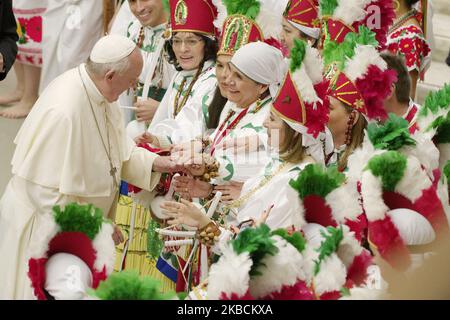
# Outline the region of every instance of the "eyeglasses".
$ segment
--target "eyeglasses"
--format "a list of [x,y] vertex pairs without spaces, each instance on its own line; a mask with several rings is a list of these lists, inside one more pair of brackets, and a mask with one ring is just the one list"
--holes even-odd
[[196,46],[201,42],[204,40],[202,39],[189,39],[185,40],[177,39],[172,39],[170,42],[173,48],[180,48],[182,45],[184,43],[186,47],[191,48],[195,47]]

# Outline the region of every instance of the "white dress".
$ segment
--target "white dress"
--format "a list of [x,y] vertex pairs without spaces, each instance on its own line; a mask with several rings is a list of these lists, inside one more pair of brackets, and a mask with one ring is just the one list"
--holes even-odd
[[[82,203],[91,203],[100,208],[106,217],[113,218],[118,183],[121,177],[133,184],[147,190],[152,190],[160,180],[160,174],[152,173],[152,166],[155,155],[141,148],[137,148],[131,139],[126,136],[120,112],[116,103],[108,103],[98,90],[86,72],[84,65],[68,71],[53,81],[40,97],[22,126],[15,140],[17,146],[12,161],[12,171],[13,175],[0,202],[0,255],[2,259],[0,266],[0,299],[34,299],[27,273],[27,250],[42,234],[36,234],[35,230],[41,230],[44,217],[51,214],[53,205],[63,205],[74,201]],[[110,174],[111,168],[103,144],[110,135],[110,153],[112,162],[118,173],[114,180]],[[95,118],[92,112],[89,101],[92,102]],[[95,117],[100,125],[97,130]],[[86,92],[83,87],[83,81],[86,86]]]
[[42,46],[43,62],[40,86],[40,93],[44,90],[51,81],[66,71],[75,67],[87,60],[94,45],[102,35],[103,31],[103,7],[101,1],[81,0],[76,1],[72,0],[47,0],[47,9],[43,16],[43,32]]
[[[219,176],[214,183],[220,184],[230,181],[244,182],[250,178],[258,174],[270,160],[269,154],[265,147],[267,144],[267,131],[263,124],[270,111],[272,98],[268,97],[262,101],[259,105],[256,102],[249,106],[248,110],[234,128],[229,127],[239,116],[245,110],[238,107],[233,103],[229,101],[225,106],[221,114],[218,128],[210,135],[211,142],[218,138],[223,130],[229,129],[223,141],[229,139],[256,136],[259,138],[260,146],[255,151],[247,152],[238,152],[235,156],[233,148],[223,149],[217,148],[213,155],[220,162]],[[223,124],[226,120],[226,125]]]
[[[119,101],[122,106],[132,106],[135,101],[135,97],[142,97],[143,93],[143,88],[150,72],[153,72],[149,79],[149,83],[150,89],[147,97],[151,98],[158,101],[161,101],[173,77],[176,73],[174,66],[168,62],[164,55],[163,45],[165,41],[162,36],[166,28],[166,24],[162,24],[155,27],[143,27],[144,35],[142,46],[140,49],[144,62],[142,71],[139,77],[139,82],[135,91],[128,90],[121,95]],[[140,33],[142,25],[134,18],[127,22],[127,27],[126,31],[123,35],[127,37],[138,45]],[[126,125],[134,118],[134,111],[130,110],[123,110]],[[156,65],[152,70],[152,66],[155,59],[157,59]],[[129,6],[125,2],[124,5]]]
[[172,143],[179,143],[188,141],[202,134],[205,127],[204,112],[207,112],[207,108],[213,97],[217,87],[217,81],[215,73],[214,61],[210,60],[205,62],[201,73],[191,90],[185,104],[179,112],[175,115],[175,101],[180,87],[183,81],[185,81],[184,87],[178,100],[179,104],[183,100],[192,81],[197,71],[198,70],[184,71],[180,71],[174,76],[164,97],[160,104],[148,129],[149,132],[157,136],[162,146],[165,146]]
[[[315,161],[309,157],[300,163],[287,165],[284,170],[277,174],[263,187],[257,190],[249,200],[239,208],[236,221],[241,222],[251,218],[257,220],[260,218],[262,213],[272,205],[274,205],[265,223],[272,229],[295,227],[296,230],[300,230],[303,226],[305,222],[302,214],[303,210],[302,202],[297,191],[289,185],[291,179],[296,179],[303,168],[307,165]],[[282,163],[280,160],[274,157],[267,165],[261,174],[246,181],[243,186],[241,193],[242,196],[257,188],[263,179],[273,174]]]

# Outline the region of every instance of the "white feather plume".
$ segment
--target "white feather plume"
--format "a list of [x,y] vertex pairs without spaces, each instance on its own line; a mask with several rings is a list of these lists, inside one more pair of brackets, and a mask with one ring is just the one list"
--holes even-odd
[[217,8],[218,14],[215,20],[214,21],[214,25],[222,34],[223,25],[228,15],[227,12],[227,10],[222,1],[223,0],[212,0],[213,5]]
[[348,269],[354,260],[354,258],[362,253],[363,249],[360,244],[356,239],[353,232],[349,230],[348,226],[343,225],[343,238],[337,250],[337,254],[339,258],[344,264]]
[[362,20],[367,14],[365,10],[366,5],[373,1],[371,0],[340,0],[336,9],[334,13],[334,18],[342,20],[346,25],[352,25],[354,22]]
[[273,38],[279,40],[282,29],[282,23],[283,13],[285,9],[287,4],[287,0],[260,0],[261,7],[260,8],[260,12],[256,19],[257,23],[261,29],[264,35],[265,39]]
[[339,187],[328,194],[325,199],[326,203],[330,206],[332,213],[334,219],[340,224],[345,223],[346,219],[353,221],[363,212],[362,208],[359,202],[359,195],[357,191],[357,186],[353,183],[346,183]]
[[291,73],[292,80],[296,85],[298,90],[301,95],[301,97],[304,101],[309,103],[313,103],[320,100],[308,75],[306,72],[306,68],[303,62],[300,68]]
[[363,172],[361,182],[361,192],[363,199],[363,204],[365,211],[367,217],[370,222],[385,219],[386,213],[389,209],[384,202],[382,196],[383,192],[381,179],[373,175],[371,171],[367,170],[368,171]]
[[60,231],[60,227],[56,222],[52,214],[44,214],[40,215],[36,215],[35,219],[40,220],[36,222],[39,227],[35,230],[32,241],[30,243],[27,254],[27,257],[37,259],[47,257],[48,246],[50,242],[56,235]]
[[248,289],[250,277],[249,273],[253,264],[253,262],[247,252],[237,255],[230,244],[225,244],[221,246],[222,255],[218,262],[212,265],[209,273],[208,282],[208,300],[218,300],[223,292],[228,295],[235,293],[239,296],[245,295]]
[[318,50],[307,45],[306,48],[306,52],[303,63],[305,66],[306,72],[314,85],[324,80],[323,79],[323,60]]
[[370,65],[374,65],[378,67],[382,71],[386,70],[387,64],[380,56],[378,52],[375,47],[367,45],[360,45],[355,48],[355,55],[351,59],[346,62],[345,73],[349,78],[350,80],[354,81],[360,78],[365,75]]
[[344,285],[346,281],[347,273],[345,266],[342,262],[338,257],[336,253],[332,253],[331,255],[327,257],[321,262],[320,269],[319,273],[315,276],[313,281],[316,294],[321,295],[327,292],[337,291],[341,290]]
[[96,251],[96,258],[94,266],[96,270],[101,271],[103,270],[103,267],[106,267],[107,274],[111,274],[114,268],[116,253],[114,242],[112,238],[113,232],[114,232],[112,224],[108,223],[103,223],[99,232],[96,236],[93,241],[93,246]]
[[427,175],[425,171],[423,170],[419,161],[417,158],[410,156],[407,160],[407,167],[404,172],[403,176],[395,187],[395,191],[403,195],[409,199],[414,203],[418,198],[422,196],[422,192],[432,186],[432,181]]
[[263,266],[261,269],[262,275],[253,277],[250,281],[250,292],[254,298],[259,298],[264,297],[271,293],[279,292],[284,285],[289,286],[295,285],[300,280],[305,280],[305,273],[303,270],[303,256],[298,250],[284,239],[278,236],[273,236],[272,239],[275,240],[275,244],[279,250],[277,254],[273,256],[271,255],[264,257],[262,262]]

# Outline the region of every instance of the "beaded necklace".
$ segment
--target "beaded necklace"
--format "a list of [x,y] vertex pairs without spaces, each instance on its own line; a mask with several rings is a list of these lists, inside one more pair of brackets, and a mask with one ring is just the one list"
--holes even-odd
[[179,103],[179,99],[184,89],[185,83],[186,85],[187,77],[183,78],[182,82],[179,88],[178,89],[174,102],[174,112],[173,117],[175,118],[184,106],[186,103],[190,95],[194,85],[202,72],[203,67],[203,63],[198,69],[185,94],[181,102],[182,103]]
[[389,29],[388,33],[390,34],[395,30],[401,26],[407,21],[417,15],[417,11],[416,9],[412,9],[396,20],[396,21]]

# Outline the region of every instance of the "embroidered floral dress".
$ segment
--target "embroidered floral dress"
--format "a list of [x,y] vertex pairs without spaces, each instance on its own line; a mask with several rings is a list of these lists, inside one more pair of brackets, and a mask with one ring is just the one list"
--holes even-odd
[[32,1],[28,0],[13,0],[13,11],[18,23],[18,32],[19,36],[17,61],[24,64],[40,67],[42,66],[42,17],[46,9],[47,1],[43,0],[36,0]]
[[428,43],[421,29],[413,24],[408,24],[399,27],[390,32],[388,36],[387,43],[388,50],[394,54],[404,56],[406,65],[409,71],[417,70],[419,73],[422,80],[424,75],[430,64],[431,58],[431,51]]

